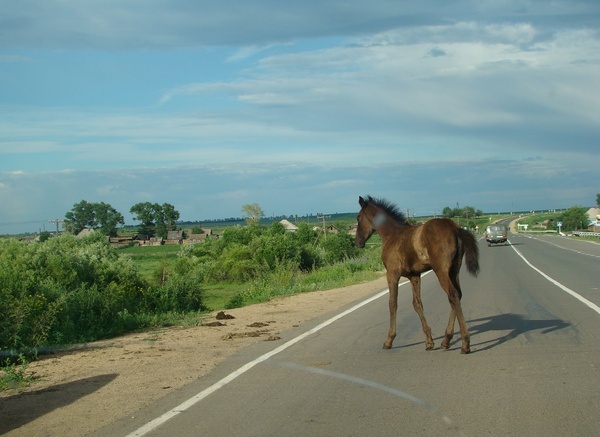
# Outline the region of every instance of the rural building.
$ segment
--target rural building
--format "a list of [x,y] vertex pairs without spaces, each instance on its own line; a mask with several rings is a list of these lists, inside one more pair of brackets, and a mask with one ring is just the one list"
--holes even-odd
[[190,232],[184,240],[185,245],[186,244],[191,244],[200,243],[204,241],[212,235],[212,230],[210,229],[202,229],[202,233],[194,233]]
[[75,237],[80,239],[91,235],[96,231],[93,229],[87,228],[83,228]]
[[292,232],[294,232],[298,230],[298,227],[287,220],[285,218],[278,223],[281,223],[287,231]]
[[587,212],[586,214],[589,221],[588,226],[588,230],[591,232],[600,232],[600,208],[590,208]]
[[180,230],[176,231],[168,231],[167,236],[165,243],[166,244],[182,244],[183,242],[183,230]]

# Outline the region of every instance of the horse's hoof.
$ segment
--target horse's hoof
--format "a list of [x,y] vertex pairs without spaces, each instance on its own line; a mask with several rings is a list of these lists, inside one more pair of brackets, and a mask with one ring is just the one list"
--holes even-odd
[[426,351],[429,351],[434,350],[435,346],[436,345],[432,344],[430,345],[426,345]]
[[392,347],[393,346],[389,345],[384,344],[383,347],[383,349],[391,349]]
[[465,350],[461,349],[461,354],[469,354],[471,352],[470,348]]
[[440,346],[441,349],[448,350],[449,348],[449,344],[445,344],[443,342]]

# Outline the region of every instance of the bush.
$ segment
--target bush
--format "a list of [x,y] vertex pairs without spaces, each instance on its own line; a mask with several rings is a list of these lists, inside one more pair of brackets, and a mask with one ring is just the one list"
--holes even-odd
[[[351,237],[347,233],[331,234],[319,240],[309,224],[301,223],[297,232],[289,233],[278,223],[268,227],[253,226],[228,228],[221,239],[210,239],[199,245],[182,246],[178,256],[160,262],[154,271],[147,269],[147,280],[143,279],[129,256],[119,256],[100,233],[81,240],[67,234],[41,243],[23,243],[13,239],[0,239],[0,349],[18,349],[95,340],[124,333],[141,327],[169,323],[185,314],[193,317],[206,308],[203,286],[208,283],[226,281],[244,284],[245,290],[232,297],[226,305],[230,308],[267,300],[274,296],[333,287],[352,282],[357,277],[368,276],[382,268],[378,249],[356,249]],[[152,257],[146,256],[142,265],[146,266]]]
[[360,251],[355,246],[353,238],[348,233],[338,232],[340,233],[330,234],[322,240],[321,245],[326,251],[325,260],[328,264],[332,264],[352,258],[356,257]]
[[118,256],[101,235],[79,240],[69,234],[40,243],[26,244],[13,239],[0,239],[0,345],[0,349],[18,349],[95,340],[124,333],[137,327],[146,320],[149,312],[197,311],[204,309],[200,275],[187,275],[169,274],[164,284],[148,288],[129,258]]
[[176,276],[171,277],[161,286],[155,286],[149,287],[144,296],[145,309],[152,313],[185,312],[192,312],[205,310],[203,290],[199,278],[193,275],[187,276]]

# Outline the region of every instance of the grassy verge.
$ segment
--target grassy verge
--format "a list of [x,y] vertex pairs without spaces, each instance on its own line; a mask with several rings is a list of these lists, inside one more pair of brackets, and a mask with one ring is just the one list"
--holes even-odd
[[[380,276],[381,264],[380,257],[380,238],[375,235],[371,244],[363,252],[361,257],[318,269],[310,272],[301,272],[294,268],[288,269],[284,266],[271,274],[249,282],[210,282],[202,284],[204,295],[204,302],[207,308],[213,311],[242,306],[266,301],[274,297],[319,290],[324,290],[336,288],[376,279]],[[174,268],[181,246],[137,247],[119,249],[120,254],[131,259],[142,276],[151,283],[160,283],[160,273]],[[164,321],[148,320],[148,326],[155,326],[161,324],[178,324],[178,319],[185,315],[171,314]]]
[[0,391],[11,389],[18,389],[25,386],[36,379],[31,374],[27,374],[27,367],[29,363],[24,355],[19,355],[13,363],[7,362],[3,363],[0,367]]

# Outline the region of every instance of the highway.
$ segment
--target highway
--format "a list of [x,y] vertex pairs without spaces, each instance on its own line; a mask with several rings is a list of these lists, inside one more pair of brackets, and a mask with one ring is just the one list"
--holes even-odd
[[481,273],[477,279],[462,270],[463,308],[470,331],[472,354],[460,355],[460,335],[456,334],[449,351],[439,349],[450,306],[433,273],[423,276],[422,293],[426,317],[432,329],[437,348],[427,352],[418,318],[412,307],[409,284],[400,286],[397,338],[391,351],[382,349],[388,326],[387,296],[383,290],[377,298],[356,308],[342,307],[334,321],[331,314],[297,330],[283,333],[281,343],[264,342],[248,348],[219,366],[213,373],[138,414],[134,419],[117,422],[96,435],[201,436],[434,436],[443,435],[472,436],[597,436],[600,406],[600,245],[556,236],[529,236],[510,234],[509,245],[487,247],[485,241],[479,240]]

